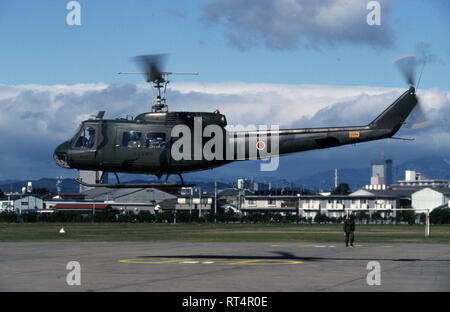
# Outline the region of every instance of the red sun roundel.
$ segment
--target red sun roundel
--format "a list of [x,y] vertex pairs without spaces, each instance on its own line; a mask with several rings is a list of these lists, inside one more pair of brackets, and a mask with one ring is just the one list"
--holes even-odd
[[264,150],[265,147],[265,143],[262,141],[258,141],[256,144],[256,148],[260,151]]

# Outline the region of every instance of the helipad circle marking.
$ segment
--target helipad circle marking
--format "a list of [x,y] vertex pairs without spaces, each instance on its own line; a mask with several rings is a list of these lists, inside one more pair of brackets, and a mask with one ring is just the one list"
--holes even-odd
[[304,262],[295,260],[287,259],[228,259],[224,258],[212,259],[196,259],[192,258],[186,259],[159,258],[158,258],[151,258],[147,259],[128,259],[118,260],[119,263],[147,264],[186,264],[190,265],[201,264],[208,264],[231,265],[272,265],[289,264],[287,265],[296,264],[300,264]]
[[183,261],[179,263],[186,264],[195,264],[200,262],[198,261]]

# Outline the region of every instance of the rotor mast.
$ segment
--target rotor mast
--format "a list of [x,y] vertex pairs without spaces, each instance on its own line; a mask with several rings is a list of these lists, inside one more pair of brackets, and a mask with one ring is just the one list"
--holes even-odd
[[[166,103],[166,96],[165,98],[166,93],[167,85],[170,81],[167,79],[168,75],[162,75],[163,78],[165,76],[165,78],[159,79],[155,81],[148,81],[148,83],[153,83],[153,85],[151,85],[153,94],[153,99],[152,112],[160,112],[167,111],[168,107]],[[155,93],[153,92],[153,88],[158,90],[157,91],[157,95],[155,98]],[[161,89],[163,89],[162,96],[161,95]]]
[[[169,75],[198,75],[198,72],[165,72],[160,70],[162,66],[163,62],[166,57],[163,53],[158,55],[148,55],[138,56],[133,59],[146,71],[142,72],[120,72],[117,74],[138,74],[145,75],[147,83],[151,84],[153,96],[152,107],[152,112],[168,112],[168,107],[166,103],[166,96],[167,84],[171,82],[168,79]],[[154,91],[156,88],[156,92]]]
[[198,75],[198,72],[160,72],[162,78],[151,81],[147,81],[148,83],[152,83],[151,88],[152,86],[152,92],[155,88],[157,90],[157,94],[155,97],[155,92],[153,92],[153,99],[152,112],[161,112],[168,111],[168,106],[166,103],[166,94],[167,86],[170,82],[168,79],[169,75]]

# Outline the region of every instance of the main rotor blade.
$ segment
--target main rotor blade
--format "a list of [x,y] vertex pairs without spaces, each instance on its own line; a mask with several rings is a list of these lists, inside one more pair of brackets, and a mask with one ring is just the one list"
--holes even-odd
[[163,75],[163,69],[165,62],[167,58],[167,54],[156,54],[154,55],[143,55],[132,58],[141,68],[146,76],[147,82],[164,82]]

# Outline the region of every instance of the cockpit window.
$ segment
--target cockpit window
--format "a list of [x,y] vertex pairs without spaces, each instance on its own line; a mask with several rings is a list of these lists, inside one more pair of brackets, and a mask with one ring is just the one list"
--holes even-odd
[[77,139],[82,127],[82,125],[80,125],[74,133],[74,135],[72,137],[70,141],[71,146],[72,145],[76,139]]
[[141,147],[141,140],[142,132],[130,131],[128,132],[124,132],[123,135],[122,146],[125,147],[132,148],[136,148]]
[[90,126],[88,126],[84,128],[79,136],[75,145],[75,147],[82,148],[94,148],[95,144],[95,138],[96,132],[94,128]]
[[165,148],[166,144],[166,138],[165,133],[147,133],[146,140],[146,147],[149,148]]

